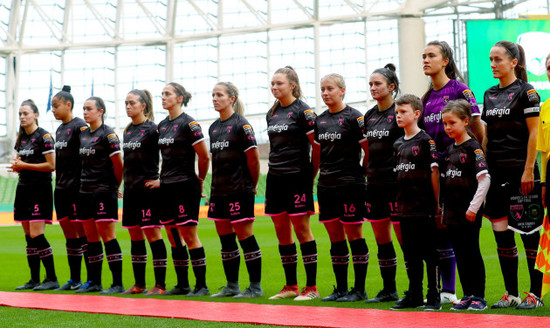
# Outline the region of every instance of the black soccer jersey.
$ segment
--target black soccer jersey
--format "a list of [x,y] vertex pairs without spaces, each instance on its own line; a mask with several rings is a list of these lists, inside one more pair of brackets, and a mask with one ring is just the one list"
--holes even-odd
[[397,174],[397,200],[399,217],[410,217],[435,215],[436,203],[431,181],[431,176],[432,168],[438,166],[436,148],[435,143],[425,131],[422,130],[409,140],[405,139],[404,136],[399,138],[394,144],[394,150],[396,158],[396,163],[395,170]]
[[444,218],[447,223],[461,223],[466,222],[465,214],[476,192],[478,185],[477,177],[488,172],[484,154],[478,142],[473,137],[459,145],[451,144],[448,148],[441,170],[441,199],[443,204],[444,214]]
[[82,161],[82,170],[80,191],[88,193],[91,192],[104,192],[117,191],[118,185],[114,172],[114,166],[110,157],[121,152],[119,139],[113,129],[103,123],[99,128],[92,132],[89,127],[85,127],[81,132],[79,153]]
[[126,190],[131,189],[144,189],[145,180],[156,180],[159,176],[159,158],[158,133],[157,126],[154,122],[146,121],[138,125],[130,124],[125,133],[123,140],[124,162],[124,187]]
[[172,120],[167,117],[159,123],[158,127],[159,133],[159,138],[158,142],[162,157],[162,164],[160,178],[162,183],[169,183],[182,182],[191,179],[196,179],[195,168],[195,154],[194,145],[204,140],[203,132],[199,124],[190,116],[185,113],[183,113]]
[[[23,130],[19,147],[13,147],[18,153],[18,155],[23,162],[33,164],[37,164],[46,162],[45,154],[52,153],[54,152],[54,140],[49,132],[40,127],[38,127],[33,133],[29,135]],[[30,185],[40,183],[46,183],[51,182],[51,172],[42,172],[31,170],[23,170],[19,172],[19,178],[18,185]]]
[[286,107],[278,106],[272,114],[268,113],[266,117],[268,129],[267,130],[270,142],[269,165],[269,174],[278,175],[293,173],[299,173],[311,168],[311,163],[309,155],[310,149],[310,143],[307,135],[313,132],[316,116],[314,112],[310,107],[298,98],[292,104]]
[[80,137],[81,129],[87,126],[83,119],[76,117],[70,121],[59,126],[56,133],[55,151],[56,153],[56,189],[78,188],[80,186],[81,164],[81,160],[79,156]]
[[212,174],[211,193],[215,196],[224,196],[236,192],[254,192],[254,184],[249,170],[247,164],[247,158],[245,152],[250,149],[257,147],[256,140],[252,127],[246,119],[235,112],[231,117],[224,121],[217,120],[209,127],[210,145],[210,150],[212,154]]
[[393,145],[396,140],[404,134],[404,130],[398,127],[395,118],[395,102],[391,107],[384,111],[380,112],[377,104],[365,114],[364,120],[365,124],[363,133],[368,138],[368,153],[369,153],[367,165],[367,184],[379,184],[395,183],[396,179],[396,175],[394,171],[395,160],[394,158]]
[[320,171],[318,185],[327,188],[345,186],[351,184],[365,184],[364,171],[361,165],[361,143],[368,141],[363,135],[364,121],[363,115],[357,110],[347,105],[344,109],[337,113],[331,113],[327,110],[318,116],[315,125],[315,141],[320,144]]
[[529,135],[525,119],[531,117],[538,117],[540,108],[540,97],[531,85],[519,79],[514,82],[505,88],[499,88],[498,85],[492,87],[485,92],[484,99],[484,108],[482,118],[487,124],[487,161],[490,169],[502,169],[523,167],[527,156],[527,147]]

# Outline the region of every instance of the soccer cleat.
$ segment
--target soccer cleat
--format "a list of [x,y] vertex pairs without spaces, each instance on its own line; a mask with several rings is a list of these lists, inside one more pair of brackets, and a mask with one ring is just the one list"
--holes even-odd
[[100,284],[96,284],[92,281],[88,281],[84,283],[79,289],[75,290],[75,293],[82,293],[93,292],[102,291],[103,289],[101,285]]
[[196,288],[185,296],[189,297],[193,297],[206,296],[210,294],[209,290],[207,286],[203,286],[205,287],[194,287]]
[[60,287],[54,290],[56,291],[75,290],[79,289],[82,285],[82,283],[81,281],[77,282],[74,282],[71,278],[67,283]]
[[119,294],[124,292],[125,290],[123,286],[121,285],[111,285],[111,287],[100,292],[100,294]]
[[517,309],[533,309],[535,308],[544,306],[544,304],[541,298],[540,298],[534,294],[525,292],[527,295],[524,299],[516,308]]
[[321,301],[336,301],[337,299],[342,297],[346,295],[347,293],[347,291],[341,291],[335,288],[334,287],[333,293],[321,299]]
[[285,285],[279,293],[268,298],[270,300],[274,300],[290,298],[294,298],[300,295],[299,288],[298,290],[298,285],[290,285],[292,286]]
[[354,302],[362,300],[364,300],[367,298],[367,294],[364,290],[360,291],[355,289],[356,288],[353,288],[345,295],[337,299],[336,298],[336,302]]
[[469,307],[472,301],[473,297],[471,296],[465,296],[456,304],[451,307],[451,310],[460,311],[469,309]]
[[124,295],[139,294],[143,293],[147,293],[147,290],[145,286],[142,286],[134,285],[127,290],[121,293]]
[[175,286],[174,288],[169,291],[168,291],[163,295],[186,295],[190,293],[191,291],[190,287],[183,287]]
[[27,290],[32,289],[40,285],[40,283],[38,282],[36,282],[31,279],[26,283],[23,285],[16,287],[15,290]]
[[59,288],[59,283],[56,279],[56,281],[52,281],[48,279],[45,279],[41,284],[33,288],[34,291],[36,291],[53,290]]
[[480,311],[487,309],[487,303],[483,298],[479,297],[474,297],[471,299],[471,303],[467,309],[467,310]]
[[393,306],[389,309],[394,310],[409,309],[422,307],[424,304],[421,294],[415,295],[407,290],[404,297],[396,302],[396,305]]
[[234,296],[232,297],[235,299],[247,298],[251,298],[262,297],[264,294],[262,289],[259,283],[251,283],[251,285],[245,289],[245,291]]
[[237,283],[235,286],[230,286],[228,283],[228,285],[221,288],[220,287],[221,290],[217,293],[211,295],[210,297],[216,298],[223,297],[229,297],[237,295],[241,293],[241,292],[240,288]]
[[440,295],[440,300],[441,304],[456,304],[459,302],[455,293],[445,292],[441,292]]
[[374,298],[368,299],[364,302],[367,303],[377,303],[384,302],[397,301],[399,298],[397,291],[392,292],[384,291],[386,290],[381,290]]
[[145,293],[146,296],[162,295],[166,293],[166,288],[162,286],[158,285],[155,285],[151,290]]
[[516,296],[509,295],[507,291],[499,301],[491,306],[491,309],[507,308],[512,307],[517,307],[521,302],[521,298],[520,298]]
[[320,296],[316,286],[307,286],[302,289],[302,290],[299,296],[295,297],[293,301],[305,301],[312,300],[320,298]]

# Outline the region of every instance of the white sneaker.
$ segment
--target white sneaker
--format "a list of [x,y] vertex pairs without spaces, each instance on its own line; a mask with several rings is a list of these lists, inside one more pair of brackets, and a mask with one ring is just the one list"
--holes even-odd
[[522,302],[521,298],[517,296],[509,295],[507,291],[506,292],[500,300],[496,303],[491,306],[491,309],[495,309],[513,307],[517,307]]
[[441,304],[451,304],[455,305],[459,303],[460,302],[457,298],[456,294],[447,292],[441,292],[440,294],[441,300]]

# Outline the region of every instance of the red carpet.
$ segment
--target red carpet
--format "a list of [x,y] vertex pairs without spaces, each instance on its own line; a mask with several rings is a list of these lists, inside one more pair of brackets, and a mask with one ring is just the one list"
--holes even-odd
[[6,306],[37,309],[127,315],[175,318],[209,321],[313,327],[378,327],[382,328],[397,327],[502,327],[504,322],[508,327],[550,327],[550,317],[539,317],[453,313],[396,312],[379,310],[279,305],[263,305],[243,303],[222,303],[179,300],[126,298],[109,296],[65,295],[30,293],[0,292],[0,306]]

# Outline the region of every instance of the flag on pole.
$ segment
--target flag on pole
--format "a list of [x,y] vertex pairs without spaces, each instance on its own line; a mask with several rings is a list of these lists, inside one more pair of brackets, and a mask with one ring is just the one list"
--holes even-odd
[[50,69],[50,79],[49,92],[47,104],[46,111],[47,114],[51,109],[51,107],[52,103],[51,103],[53,91],[52,76],[52,72]]
[[535,268],[542,272],[544,276],[543,281],[541,296],[542,299],[546,294],[550,292],[550,223],[548,215],[546,215],[543,222],[542,229],[542,233],[540,238],[538,252],[535,264]]

